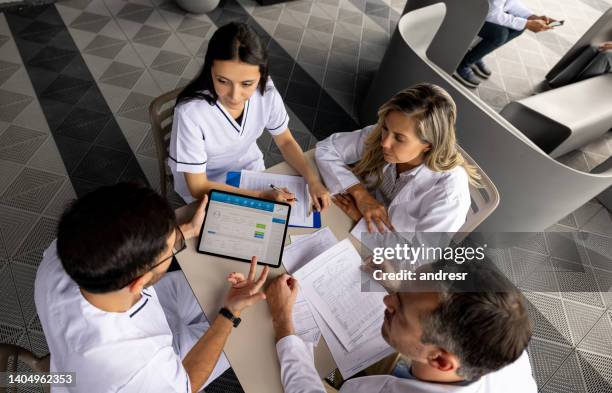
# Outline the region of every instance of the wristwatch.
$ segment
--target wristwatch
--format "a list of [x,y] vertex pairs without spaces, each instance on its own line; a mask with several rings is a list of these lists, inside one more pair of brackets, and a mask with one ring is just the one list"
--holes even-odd
[[237,317],[228,309],[224,307],[220,309],[219,313],[223,316],[230,320],[235,328],[241,323],[241,318]]

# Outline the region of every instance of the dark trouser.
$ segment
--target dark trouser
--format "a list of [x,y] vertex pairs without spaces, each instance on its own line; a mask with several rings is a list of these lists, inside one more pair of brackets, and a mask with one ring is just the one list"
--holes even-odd
[[482,39],[479,43],[469,50],[459,65],[460,68],[471,65],[480,60],[496,49],[522,34],[524,30],[517,30],[488,22],[485,23],[478,34]]
[[574,82],[605,74],[612,71],[612,51],[606,51],[604,52],[599,52],[592,60],[587,66],[573,82]]

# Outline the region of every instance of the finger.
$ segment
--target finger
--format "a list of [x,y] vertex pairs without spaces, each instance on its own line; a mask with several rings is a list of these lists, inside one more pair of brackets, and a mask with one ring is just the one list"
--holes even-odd
[[239,281],[243,281],[245,280],[245,276],[241,273],[233,272],[229,274],[228,277],[232,277],[237,279]]
[[371,255],[366,258],[366,259],[362,261],[364,265],[375,266],[377,266],[378,265],[374,263],[374,259]]
[[253,287],[255,291],[259,291],[264,284],[267,278],[269,271],[269,267],[267,266],[265,266],[261,273],[259,278],[258,279],[255,283],[254,287]]
[[331,203],[330,199],[330,195],[329,194],[325,194],[322,199],[322,210],[326,210],[330,205]]
[[257,258],[256,256],[252,256],[251,261],[250,268],[248,276],[248,281],[253,281],[255,278],[257,267]]
[[260,301],[266,299],[266,294],[262,292],[258,292],[258,293],[252,295],[248,297],[248,303],[251,305],[255,304]]
[[376,266],[366,265],[360,265],[360,270],[364,272],[369,274],[372,273],[377,270],[379,270],[381,269]]
[[287,281],[287,283],[292,293],[298,291],[299,287],[299,283],[298,280],[293,277],[289,277],[289,278]]
[[319,202],[319,197],[315,196],[312,199],[313,205],[316,211],[320,211],[321,210],[321,206]]
[[198,207],[198,210],[202,211],[203,209],[204,211],[208,200],[208,195],[206,194],[205,193],[203,198],[202,198]]
[[387,213],[385,211],[385,213],[381,218],[385,226],[390,230],[394,230],[394,229],[389,218]]
[[282,189],[285,194],[286,194],[285,196],[289,199],[295,199],[295,195],[287,188],[285,187],[283,188]]
[[365,218],[367,225],[369,234],[370,233],[374,233],[376,230],[375,231],[375,226],[371,219],[369,218]]
[[380,233],[384,233],[386,232],[386,228],[384,223],[383,220],[379,217],[375,217],[374,220],[375,223],[377,228]]

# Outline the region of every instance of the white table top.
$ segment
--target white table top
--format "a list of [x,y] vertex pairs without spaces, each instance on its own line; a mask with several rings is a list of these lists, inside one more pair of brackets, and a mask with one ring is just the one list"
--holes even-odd
[[[280,381],[280,370],[276,352],[274,334],[267,302],[262,301],[242,312],[242,324],[232,332],[226,344],[224,351],[233,369],[246,393],[274,393],[283,391]],[[177,255],[178,261],[202,309],[212,322],[217,316],[229,287],[226,278],[229,273],[235,271],[248,273],[249,263],[200,254],[195,249],[197,239],[190,239],[186,250]],[[322,214],[322,226],[328,226],[339,240],[349,237],[349,232],[354,224],[350,218],[334,205]],[[325,341],[322,337],[315,351],[315,366],[322,377],[328,375],[336,367]],[[293,175],[298,174],[284,162],[268,169],[268,172]],[[301,228],[289,228],[288,234],[306,234],[316,231],[316,229]],[[270,269],[268,281],[285,272],[284,267]],[[305,154],[310,164],[315,170],[313,149]],[[189,206],[177,210],[178,217],[188,215]]]

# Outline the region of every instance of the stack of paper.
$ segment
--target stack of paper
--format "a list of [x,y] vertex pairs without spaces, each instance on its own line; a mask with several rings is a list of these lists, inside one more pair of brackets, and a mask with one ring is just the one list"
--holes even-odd
[[[326,227],[312,234],[304,235],[299,235],[299,240],[292,239],[292,244],[284,248],[282,261],[285,268],[290,274],[294,272],[324,251],[336,244],[337,240],[329,228]],[[311,309],[308,302],[300,289],[298,293],[297,299],[293,309],[293,317],[296,334],[305,341],[312,342],[316,345],[320,338],[321,332],[315,320]]]
[[[328,249],[300,268],[295,274],[300,283],[304,294],[310,303],[314,318],[321,331],[344,378],[349,377],[388,355],[394,352],[382,338],[380,331],[384,318],[384,309],[383,298],[386,292],[361,292],[361,260],[360,255],[347,238]],[[295,245],[300,246],[304,240],[300,240]]]

